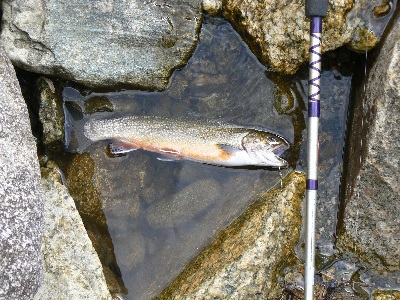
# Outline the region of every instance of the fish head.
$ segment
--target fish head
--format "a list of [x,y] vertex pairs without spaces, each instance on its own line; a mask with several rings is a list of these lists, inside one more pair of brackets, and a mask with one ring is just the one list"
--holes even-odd
[[284,138],[272,133],[255,130],[252,130],[242,138],[242,145],[243,149],[247,152],[250,158],[254,161],[256,165],[265,166],[279,167],[283,167],[287,166],[287,161],[280,157],[283,152],[289,148],[289,144]]

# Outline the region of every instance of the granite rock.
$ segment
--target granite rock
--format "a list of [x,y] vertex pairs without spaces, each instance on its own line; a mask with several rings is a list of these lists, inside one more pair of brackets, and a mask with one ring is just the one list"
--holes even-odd
[[[308,61],[309,39],[309,21],[305,15],[304,0],[291,0],[279,1],[269,0],[265,1],[249,0],[225,0],[222,6],[222,12],[224,16],[242,36],[259,60],[276,71],[287,74],[294,74],[301,64]],[[328,13],[323,22],[322,52],[326,52],[347,44],[353,49],[359,51],[369,50],[376,45],[380,38],[383,30],[394,11],[394,8],[383,14],[377,21],[373,14],[373,8],[381,4],[381,0],[367,1],[358,1],[355,5],[353,0],[329,0]]]
[[43,269],[40,252],[41,243],[43,211],[42,192],[40,184],[40,173],[35,140],[31,132],[28,111],[19,86],[13,66],[5,53],[4,48],[0,44],[0,177],[0,299],[32,299],[42,281]]
[[400,293],[399,291],[381,290],[376,290],[378,291],[374,292],[372,299],[377,300],[391,300],[400,299]]
[[42,253],[44,264],[44,276],[43,283],[34,299],[111,299],[103,273],[102,266],[89,238],[73,199],[69,194],[66,187],[56,180],[58,172],[54,171],[55,175],[45,177],[42,181],[44,196],[44,226],[42,248]]
[[222,8],[222,0],[203,0],[203,9],[208,13],[211,15],[216,15],[220,13]]
[[52,0],[6,0],[2,2],[3,17],[1,41],[13,63],[22,68],[33,72],[54,75],[79,82],[90,87],[119,86],[141,87],[147,89],[162,89],[167,86],[169,77],[174,69],[180,67],[186,63],[197,42],[201,19],[201,2],[197,0],[175,0],[166,2],[158,0],[147,3],[138,0],[120,1],[71,1],[63,2]]
[[305,176],[301,173],[292,172],[284,178],[282,183],[274,187],[255,202],[237,219],[219,234],[216,239],[188,264],[180,275],[159,295],[157,299],[252,299],[275,298],[282,294],[282,288],[280,280],[280,272],[295,259],[293,249],[298,240],[301,225],[300,204],[304,197],[305,185]]
[[347,148],[344,164],[347,168],[344,174],[343,192],[344,196],[344,211],[342,217],[342,227],[339,232],[339,245],[348,251],[353,252],[363,261],[385,270],[398,270],[400,266],[400,223],[399,219],[400,209],[398,202],[400,195],[400,179],[399,175],[400,167],[400,131],[398,125],[400,121],[400,105],[398,100],[400,96],[400,23],[398,17],[378,54],[378,56],[368,74],[366,81],[364,94],[361,87],[355,102],[351,118]]
[[39,118],[43,128],[42,141],[46,148],[53,148],[62,146],[64,142],[64,116],[61,97],[57,91],[52,80],[41,76],[36,82],[36,97],[39,104]]

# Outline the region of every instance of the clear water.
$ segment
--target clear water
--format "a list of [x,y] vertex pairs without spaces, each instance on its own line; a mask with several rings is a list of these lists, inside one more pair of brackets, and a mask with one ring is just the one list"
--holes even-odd
[[[78,202],[86,226],[93,234],[94,244],[103,251],[100,256],[121,286],[113,290],[127,293],[127,299],[149,299],[163,289],[195,255],[213,239],[219,231],[235,219],[261,193],[280,181],[278,171],[266,169],[244,169],[226,168],[184,161],[158,161],[159,155],[139,150],[120,157],[107,156],[107,142],[98,142],[86,149],[88,156],[68,154],[69,165],[63,167],[70,184],[70,191]],[[70,114],[77,118],[81,117],[90,118],[90,113],[101,114],[105,117],[119,115],[197,116],[226,121],[232,123],[267,128],[285,136],[292,144],[288,159],[291,169],[305,171],[306,153],[306,132],[307,74],[306,69],[299,71],[296,76],[280,76],[259,63],[230,25],[220,18],[206,17],[201,32],[199,44],[186,67],[173,73],[168,89],[162,92],[126,91],[107,93],[83,93],[72,87],[65,87],[63,93],[64,103]],[[322,77],[320,153],[320,194],[318,202],[317,237],[317,252],[327,256],[335,254],[333,248],[342,164],[341,160],[347,110],[351,86],[353,59],[345,49],[326,55]],[[89,181],[82,180],[82,187],[74,179],[83,177],[90,172]],[[297,252],[301,257],[303,249],[301,240]],[[86,202],[93,203],[94,208],[88,207]],[[90,196],[92,200],[84,200]]]

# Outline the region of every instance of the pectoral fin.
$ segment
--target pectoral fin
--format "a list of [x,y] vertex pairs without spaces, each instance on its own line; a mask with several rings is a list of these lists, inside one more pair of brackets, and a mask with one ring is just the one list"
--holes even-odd
[[241,150],[233,146],[225,144],[218,144],[219,149],[223,151],[228,154],[233,154]]
[[159,151],[162,155],[162,156],[157,158],[158,160],[163,161],[175,161],[180,160],[182,159],[182,155],[180,152],[173,149],[164,148],[159,150]]
[[169,155],[172,156],[181,156],[181,153],[180,152],[173,149],[165,148],[161,148],[163,149],[158,150],[162,153],[169,156]]
[[127,153],[138,149],[137,145],[124,141],[113,141],[109,146],[109,150],[111,154],[116,155]]

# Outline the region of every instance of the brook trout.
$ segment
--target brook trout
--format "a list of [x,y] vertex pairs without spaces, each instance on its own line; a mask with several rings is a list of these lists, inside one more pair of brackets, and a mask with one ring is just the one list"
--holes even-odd
[[149,116],[130,116],[121,118],[103,119],[92,119],[86,122],[83,127],[83,135],[92,142],[103,140],[111,140],[110,150],[111,154],[119,154],[139,149],[160,153],[169,158],[176,159],[185,159],[208,164],[224,166],[262,166],[283,167],[287,165],[286,161],[278,156],[289,147],[288,142],[282,137],[266,131],[208,120],[186,119],[178,119]]

